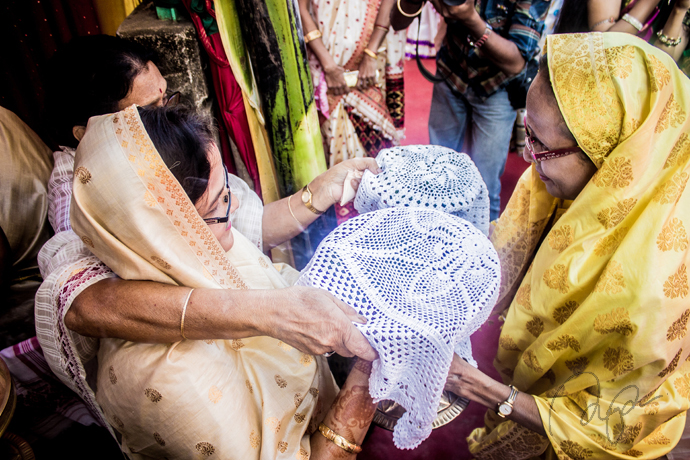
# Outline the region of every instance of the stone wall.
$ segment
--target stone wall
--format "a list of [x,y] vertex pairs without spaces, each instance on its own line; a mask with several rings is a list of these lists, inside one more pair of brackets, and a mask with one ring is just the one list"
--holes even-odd
[[211,78],[207,75],[208,65],[205,53],[197,39],[196,31],[192,22],[185,17],[176,22],[168,20],[158,20],[153,2],[143,2],[122,22],[116,35],[135,42],[156,53],[158,58],[156,63],[163,77],[167,80],[168,88],[172,91],[180,91],[182,95],[195,105],[207,111],[211,111],[212,83]]

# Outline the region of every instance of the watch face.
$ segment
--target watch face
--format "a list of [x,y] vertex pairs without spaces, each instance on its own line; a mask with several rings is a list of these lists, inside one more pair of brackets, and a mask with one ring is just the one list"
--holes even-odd
[[510,415],[512,412],[512,407],[507,404],[503,403],[505,404],[501,404],[498,409],[501,414],[505,416]]
[[303,203],[308,203],[310,200],[310,195],[308,191],[304,190],[301,195],[301,200],[302,198]]

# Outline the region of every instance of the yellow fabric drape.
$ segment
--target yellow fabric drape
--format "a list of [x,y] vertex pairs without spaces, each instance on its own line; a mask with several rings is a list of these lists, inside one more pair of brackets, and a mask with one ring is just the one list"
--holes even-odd
[[117,30],[126,17],[141,3],[141,0],[93,0],[93,3],[102,33],[109,35],[116,35]]
[[[98,357],[98,381],[96,398],[108,422],[122,434],[123,447],[132,458],[164,458],[177,459],[215,456],[230,459],[273,459],[277,457],[309,458],[309,438],[335,397],[336,387],[324,358],[304,354],[271,337],[254,337],[241,340],[194,341],[186,340],[172,344],[144,344],[112,339],[102,339]],[[75,180],[71,214],[73,229],[94,254],[123,279],[149,280],[198,288],[227,289],[274,289],[288,287],[288,282],[253,244],[233,229],[235,242],[227,255],[157,152],[142,125],[137,109],[133,106],[120,113],[91,118],[75,156]]]
[[[686,226],[690,224],[690,195],[684,193],[690,171],[690,83],[667,54],[630,35],[613,33],[554,35],[546,39],[551,83],[566,123],[580,145],[599,169],[574,202],[564,202],[551,197],[533,167],[524,173],[492,237],[503,265],[502,295],[510,304],[500,339],[495,365],[506,381],[534,396],[549,440],[530,431],[487,414],[487,427],[474,431],[469,439],[470,451],[478,458],[518,459],[541,455],[566,459],[633,458],[655,459],[668,453],[681,437],[690,401],[690,348],[688,294],[688,238]],[[555,221],[540,246],[536,247],[552,215]]]

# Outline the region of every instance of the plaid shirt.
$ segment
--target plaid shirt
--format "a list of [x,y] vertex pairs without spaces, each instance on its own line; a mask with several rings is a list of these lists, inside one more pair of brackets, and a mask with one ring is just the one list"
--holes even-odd
[[[468,31],[460,22],[447,21],[448,28],[446,37],[436,59],[441,73],[448,76],[447,82],[454,91],[464,94],[468,86],[480,97],[487,98],[505,85],[511,78],[506,75],[489,59],[482,55],[481,50],[470,46],[468,42]],[[539,52],[538,45],[544,27],[544,23],[550,4],[549,0],[477,0],[477,8],[481,17],[493,27],[493,32],[515,43],[519,51],[526,61],[532,58]]]

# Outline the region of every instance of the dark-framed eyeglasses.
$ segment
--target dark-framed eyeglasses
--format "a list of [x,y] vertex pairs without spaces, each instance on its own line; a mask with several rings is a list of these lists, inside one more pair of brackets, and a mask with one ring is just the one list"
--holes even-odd
[[227,167],[223,164],[224,171],[225,175],[225,189],[227,192],[226,196],[228,205],[225,217],[211,218],[204,218],[203,220],[208,224],[227,223],[229,220],[230,212],[232,204],[232,196],[231,192],[229,188],[228,175]]
[[182,94],[178,91],[171,93],[170,96],[165,97],[163,106],[168,107],[174,107],[179,104],[181,95]]
[[536,152],[533,144],[537,142],[532,136],[526,122],[526,116],[524,122],[525,132],[525,144],[526,148],[532,157],[535,163],[566,156],[577,153],[582,152],[581,148],[577,146],[561,149]]

